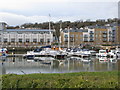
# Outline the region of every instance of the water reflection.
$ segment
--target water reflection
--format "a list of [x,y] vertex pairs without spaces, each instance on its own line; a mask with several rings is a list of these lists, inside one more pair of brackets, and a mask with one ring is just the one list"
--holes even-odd
[[117,70],[118,68],[118,61],[120,61],[120,60],[118,60],[114,58],[110,58],[102,57],[98,58],[94,57],[87,58],[73,57],[68,58],[64,60],[56,60],[50,57],[45,57],[37,58],[34,60],[24,59],[21,57],[8,57],[6,58],[0,58],[0,66],[2,70],[2,73],[1,74],[15,73],[16,74],[22,74],[39,73],[61,73],[78,72],[82,72],[87,71],[91,72],[102,71],[110,71]]

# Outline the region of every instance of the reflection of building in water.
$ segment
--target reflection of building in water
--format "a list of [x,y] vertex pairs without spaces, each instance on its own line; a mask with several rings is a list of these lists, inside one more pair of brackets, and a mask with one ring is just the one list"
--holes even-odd
[[6,74],[6,69],[3,65],[2,67],[2,75],[5,74]]
[[[87,62],[87,59],[83,60],[62,60],[64,61],[60,60],[49,60],[48,62],[45,60],[42,61],[36,60],[37,61],[33,60],[28,60],[21,58],[17,57],[13,58],[9,57],[9,59],[5,61],[4,62],[4,66],[0,65],[2,66],[0,69],[1,69],[1,73],[4,74],[13,73],[18,74],[22,74],[39,73],[62,73],[73,72],[90,71],[106,71],[117,70],[117,63],[113,63],[109,61],[104,63],[100,63],[99,60],[96,59],[91,61],[89,59]],[[49,64],[49,62],[53,63],[54,64]],[[44,61],[44,65],[43,63]],[[21,60],[23,61],[20,61]]]
[[6,69],[4,65],[4,62],[1,62],[0,65],[0,75],[6,74]]

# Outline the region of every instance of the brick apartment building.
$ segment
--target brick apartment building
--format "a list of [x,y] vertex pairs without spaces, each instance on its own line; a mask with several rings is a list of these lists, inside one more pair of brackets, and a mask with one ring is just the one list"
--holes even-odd
[[105,26],[88,26],[83,29],[75,29],[69,28],[71,29],[66,29],[62,30],[60,35],[61,45],[63,46],[67,46],[68,44],[68,40],[69,42],[69,44],[71,47],[76,46],[85,45],[87,44],[95,46],[108,45],[120,45],[120,37],[119,39],[120,33],[120,26],[119,26],[116,24],[109,24]]

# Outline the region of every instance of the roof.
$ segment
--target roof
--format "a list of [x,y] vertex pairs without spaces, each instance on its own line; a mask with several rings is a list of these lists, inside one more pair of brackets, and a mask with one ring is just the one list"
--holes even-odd
[[[73,30],[69,30],[69,32],[88,32],[88,30],[86,29],[71,29]],[[63,32],[68,33],[68,30],[63,30]]]
[[47,32],[51,31],[54,32],[54,30],[44,29],[6,29],[5,32]]

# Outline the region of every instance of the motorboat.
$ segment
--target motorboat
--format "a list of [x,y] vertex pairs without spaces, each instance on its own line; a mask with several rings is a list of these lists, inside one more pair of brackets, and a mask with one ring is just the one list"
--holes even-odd
[[99,50],[99,53],[96,53],[96,56],[101,57],[107,57],[108,55],[107,51],[105,50]]
[[70,60],[81,60],[81,58],[76,56],[73,56],[68,59]]
[[47,60],[55,60],[55,58],[51,57],[34,57],[34,60],[44,61]]
[[119,58],[120,58],[120,48],[117,47],[115,53],[116,53],[116,57]]
[[112,63],[117,63],[117,59],[115,58],[109,58],[109,61]]
[[23,57],[26,58],[34,59],[36,57],[52,57],[60,59],[61,58],[65,58],[67,54],[64,52],[57,50],[59,51],[55,50],[53,50],[52,51],[51,46],[42,46],[44,47],[36,48],[36,49],[32,51],[28,51],[27,54],[24,54]]
[[8,52],[7,48],[0,48],[0,57],[4,57],[8,56]]
[[110,50],[110,52],[108,52],[108,53],[111,59],[112,58],[116,57],[116,50]]
[[112,58],[120,58],[120,49],[118,48],[114,49],[116,50],[110,50],[110,52],[108,52],[108,55]]
[[96,56],[96,51],[92,50],[89,51],[91,56]]

